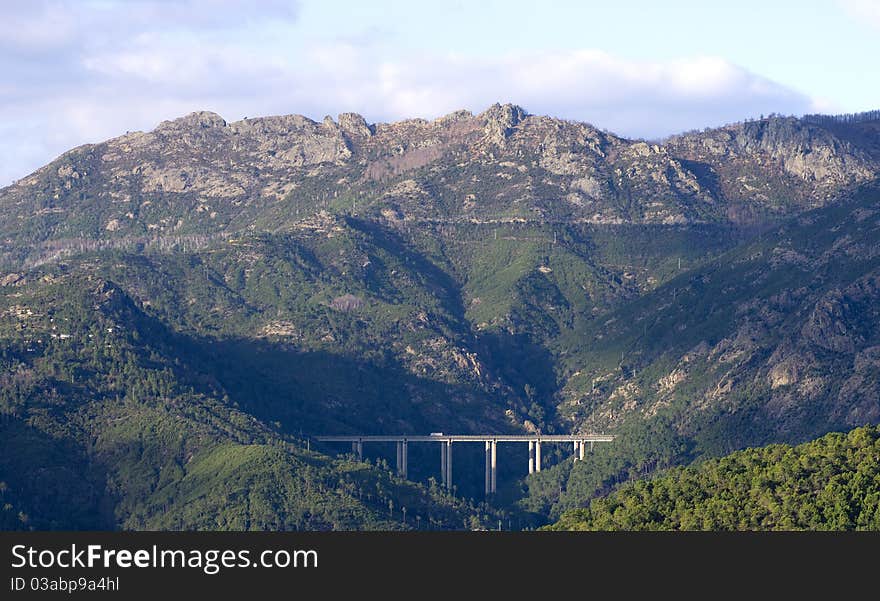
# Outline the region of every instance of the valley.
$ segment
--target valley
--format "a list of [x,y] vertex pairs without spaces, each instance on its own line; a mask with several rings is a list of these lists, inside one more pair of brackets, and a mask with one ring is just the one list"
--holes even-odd
[[[353,113],[317,122],[296,115],[227,122],[213,113],[199,113],[72,151],[0,192],[0,414],[4,528],[127,529],[443,529],[539,527],[629,482],[749,447],[808,440],[880,421],[877,310],[880,146],[875,115],[847,121],[774,116],[653,142],[626,140],[587,124],[531,115],[515,105],[496,105],[477,115],[461,111],[436,119],[372,125]],[[546,454],[546,469],[528,476],[521,454],[503,460],[496,495],[483,501],[482,449],[462,456],[455,495],[442,490],[438,469],[411,470],[409,481],[394,474],[393,449],[380,449],[362,460],[314,440],[317,435],[472,433],[615,434],[583,462],[571,462],[570,449]]]

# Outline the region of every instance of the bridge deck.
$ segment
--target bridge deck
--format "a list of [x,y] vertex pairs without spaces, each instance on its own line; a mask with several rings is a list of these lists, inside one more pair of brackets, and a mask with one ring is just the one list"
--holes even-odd
[[349,435],[315,436],[315,440],[327,442],[529,442],[577,442],[581,441],[590,442],[611,442],[615,439],[615,435],[591,434],[551,435],[542,434],[526,435],[492,434],[478,435],[373,435]]

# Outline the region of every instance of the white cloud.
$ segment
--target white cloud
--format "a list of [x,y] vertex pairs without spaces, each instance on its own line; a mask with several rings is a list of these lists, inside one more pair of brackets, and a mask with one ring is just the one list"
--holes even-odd
[[858,21],[866,24],[876,29],[880,29],[880,0],[838,0],[839,3],[849,15]]
[[[434,117],[462,108],[478,111],[497,101],[520,103],[531,112],[587,121],[624,135],[653,137],[770,112],[795,113],[817,110],[814,100],[717,57],[698,56],[668,61],[639,61],[592,49],[554,52],[535,52],[492,57],[428,54],[390,54],[385,46],[370,39],[308,45],[292,45],[290,25],[297,12],[281,0],[267,2],[264,23],[235,25],[246,18],[248,2],[137,0],[125,5],[130,13],[115,30],[105,23],[109,2],[86,2],[93,10],[64,13],[65,2],[36,2],[29,11],[13,15],[26,31],[27,19],[42,18],[55,9],[52,28],[65,48],[48,59],[35,54],[26,60],[0,58],[0,184],[22,176],[74,145],[115,136],[128,130],[153,128],[159,121],[195,110],[214,110],[229,120],[268,114],[301,113],[314,118],[355,110],[375,122],[411,117]],[[19,55],[40,52],[42,41],[27,45],[28,35],[21,35],[16,50]],[[179,13],[157,15],[171,3]],[[88,36],[79,29],[84,22],[91,23]]]
[[[338,109],[359,110],[374,119],[393,119],[410,116],[434,117],[462,107],[479,111],[495,101],[516,101],[532,111],[588,121],[626,135],[655,137],[694,127],[719,124],[769,112],[800,113],[815,109],[812,99],[716,57],[697,57],[666,62],[626,60],[597,50],[519,54],[490,59],[476,59],[460,56],[416,56],[395,60],[376,60],[368,54],[337,48],[323,51],[322,56],[346,57],[336,69],[330,61],[322,62],[321,76],[310,82],[317,95],[289,93],[290,107],[315,107],[315,99],[325,99],[317,111]],[[289,71],[291,79],[303,76]]]

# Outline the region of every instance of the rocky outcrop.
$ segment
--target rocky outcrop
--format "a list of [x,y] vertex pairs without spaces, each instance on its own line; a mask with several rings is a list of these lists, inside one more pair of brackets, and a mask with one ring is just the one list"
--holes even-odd
[[364,303],[363,299],[357,296],[350,294],[344,294],[333,299],[329,304],[332,309],[343,312],[349,312],[356,311],[362,307]]
[[[661,144],[623,139],[586,124],[530,115],[520,106],[495,104],[478,115],[460,110],[434,120],[413,119],[392,123],[369,124],[363,116],[350,112],[318,122],[297,114],[248,119],[230,123],[212,112],[198,112],[162,123],[152,132],[133,132],[100,144],[73,149],[48,166],[0,191],[0,239],[39,241],[82,236],[119,237],[145,231],[158,236],[245,228],[288,227],[333,205],[378,218],[389,210],[406,215],[409,221],[502,223],[536,221],[606,224],[681,224],[758,221],[777,218],[833,201],[838,192],[880,174],[880,147],[869,130],[854,133],[842,125],[833,128],[789,118],[773,118],[680,136]],[[59,216],[71,214],[87,216],[91,223],[85,228]],[[420,193],[399,195],[399,185],[410,180]],[[782,263],[794,258],[790,253],[778,256]],[[853,247],[852,253],[880,251]]]
[[512,133],[514,128],[526,118],[527,114],[525,110],[518,106],[510,104],[501,105],[496,103],[479,116],[485,120],[484,133],[485,140],[490,144],[502,146]]
[[155,133],[160,134],[191,133],[200,129],[210,129],[226,127],[227,123],[221,116],[215,113],[207,111],[200,111],[191,113],[185,116],[172,120],[164,121],[157,126]]
[[373,136],[373,129],[367,123],[363,116],[356,113],[341,113],[338,118],[339,127],[347,134],[367,138]]
[[880,176],[880,158],[856,131],[847,132],[846,128],[832,129],[791,117],[773,117],[728,126],[703,132],[673,137],[666,144],[669,152],[683,159],[695,162],[714,178],[719,192],[730,200],[757,203],[759,208],[775,212],[795,207],[812,208],[828,203],[844,187],[868,181]]

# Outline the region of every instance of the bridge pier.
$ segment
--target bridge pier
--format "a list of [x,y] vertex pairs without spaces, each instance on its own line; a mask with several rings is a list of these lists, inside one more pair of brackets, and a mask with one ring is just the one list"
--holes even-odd
[[441,453],[441,478],[443,487],[452,491],[452,442],[469,443],[482,442],[484,446],[485,469],[484,476],[484,489],[487,496],[497,492],[497,442],[528,442],[529,456],[529,474],[542,471],[542,443],[573,443],[574,461],[585,460],[586,451],[586,443],[590,442],[590,454],[595,442],[611,442],[616,438],[612,435],[602,434],[572,434],[568,435],[540,434],[521,435],[513,434],[484,434],[445,435],[441,433],[433,433],[429,435],[385,435],[321,436],[316,439],[325,442],[344,442],[352,444],[352,449],[359,459],[363,459],[363,442],[396,442],[396,470],[401,477],[408,478],[408,442],[439,442]]
[[408,474],[408,450],[407,439],[402,440],[397,442],[397,462],[396,464],[397,472],[401,477],[406,478]]
[[446,448],[448,443],[446,441],[442,441],[440,446],[441,456],[441,478],[443,487],[448,488],[447,479],[448,474],[447,465],[447,461],[448,457]]
[[446,442],[446,486],[448,490],[452,490],[452,441],[450,440]]
[[584,441],[580,440],[574,441],[574,461],[583,460],[584,458]]
[[497,448],[497,441],[493,440],[491,443],[491,493],[497,493],[497,456],[496,452]]
[[530,474],[534,473],[535,469],[535,441],[531,440],[528,443],[529,456],[528,469],[528,473]]
[[541,452],[541,440],[537,440],[535,443],[535,471],[540,472],[542,467]]
[[487,497],[497,492],[497,442],[493,440],[485,440],[485,494]]
[[408,442],[405,438],[402,444],[402,474],[401,474],[404,479],[408,478]]
[[491,455],[491,441],[486,440],[485,443],[485,495],[488,497],[491,493],[492,468]]

